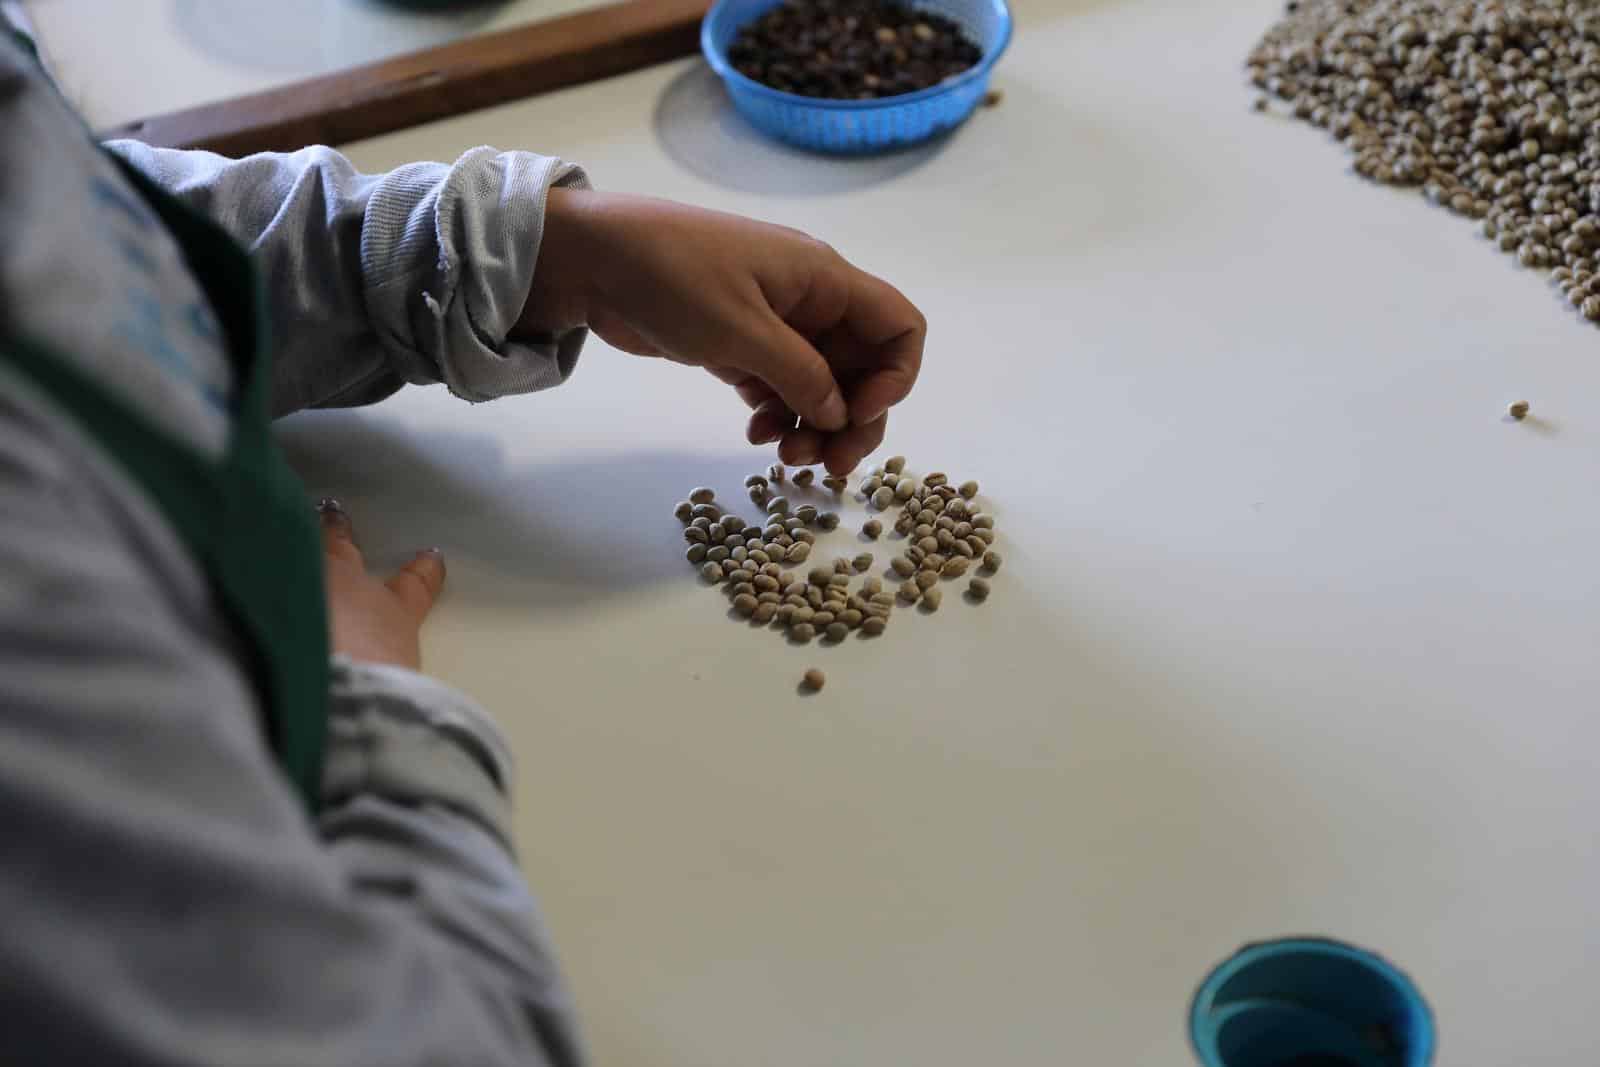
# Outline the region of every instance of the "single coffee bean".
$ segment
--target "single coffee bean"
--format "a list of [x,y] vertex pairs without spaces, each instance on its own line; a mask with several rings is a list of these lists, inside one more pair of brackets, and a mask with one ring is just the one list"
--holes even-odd
[[698,487],[693,490],[689,496],[689,502],[693,505],[706,505],[711,503],[715,498],[715,491],[708,487]]
[[810,668],[803,673],[802,680],[802,685],[807,689],[814,692],[823,689],[826,681],[824,673],[820,669]]
[[881,522],[876,519],[869,519],[863,525],[861,530],[862,534],[872,540],[876,540],[881,536],[883,527]]

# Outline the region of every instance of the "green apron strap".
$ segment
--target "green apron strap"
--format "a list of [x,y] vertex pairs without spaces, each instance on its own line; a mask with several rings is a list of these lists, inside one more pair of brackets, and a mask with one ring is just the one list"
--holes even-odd
[[220,228],[166,194],[137,171],[117,162],[169,229],[221,322],[238,385],[227,454],[217,464],[169,437],[70,363],[36,340],[0,335],[0,358],[15,366],[79,423],[115,462],[149,495],[202,566],[247,654],[247,673],[259,697],[267,736],[282,768],[313,812],[318,802],[327,723],[329,651],[319,532],[303,487],[271,438],[269,412],[271,369],[261,286],[246,253]]

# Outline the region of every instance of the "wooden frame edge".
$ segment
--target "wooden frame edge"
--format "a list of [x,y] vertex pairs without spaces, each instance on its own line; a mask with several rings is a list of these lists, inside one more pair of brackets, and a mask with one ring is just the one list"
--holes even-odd
[[605,78],[694,53],[698,48],[699,26],[710,0],[627,0],[573,14],[478,36],[236,98],[131,122],[101,131],[102,138],[132,138],[160,147],[205,149],[234,157],[260,151],[293,151],[310,144],[342,144],[573,85]]

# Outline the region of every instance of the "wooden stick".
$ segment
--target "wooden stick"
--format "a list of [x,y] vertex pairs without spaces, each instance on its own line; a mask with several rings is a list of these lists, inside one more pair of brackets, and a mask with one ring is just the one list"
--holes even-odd
[[292,151],[311,144],[338,145],[560,88],[605,78],[696,52],[700,25],[710,0],[627,0],[570,15],[463,40],[245,96],[124,124],[101,132],[104,138],[133,138],[156,146],[206,149],[234,157],[260,151]]

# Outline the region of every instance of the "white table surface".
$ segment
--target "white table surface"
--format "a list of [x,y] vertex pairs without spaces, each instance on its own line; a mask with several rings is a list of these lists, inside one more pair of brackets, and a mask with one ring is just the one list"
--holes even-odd
[[[1008,562],[982,608],[950,595],[936,617],[901,611],[882,640],[802,648],[734,623],[685,563],[672,504],[701,482],[731,493],[770,457],[742,444],[740,406],[709,377],[592,345],[567,388],[472,408],[437,390],[412,390],[370,411],[296,416],[283,435],[316,491],[343,495],[379,563],[436,542],[452,562],[451,582],[425,634],[429,667],[496,710],[520,752],[518,837],[529,874],[548,909],[599,1063],[670,1067],[1184,1065],[1186,1000],[1209,967],[1245,940],[1301,932],[1342,937],[1383,952],[1413,975],[1438,1014],[1442,1065],[1591,1063],[1600,972],[1596,655],[1600,340],[1542,285],[1446,213],[1351,177],[1344,153],[1308,127],[1251,113],[1239,61],[1278,8],[1265,0],[1021,0],[1017,40],[997,73],[1006,98],[939,146],[876,162],[825,161],[765,144],[742,126],[697,61],[674,64],[361,144],[351,154],[370,169],[484,144],[533,147],[586,162],[599,186],[676,197],[805,227],[904,288],[932,322],[925,372],[912,401],[893,415],[889,449],[984,484]],[[811,664],[829,672],[824,693],[801,699],[793,686]],[[1535,415],[1515,425],[1502,412],[1522,397]]]
[[54,73],[71,99],[96,128],[227,99],[458,39],[572,13],[607,0],[480,0],[451,10],[404,6],[401,0],[21,0]]

